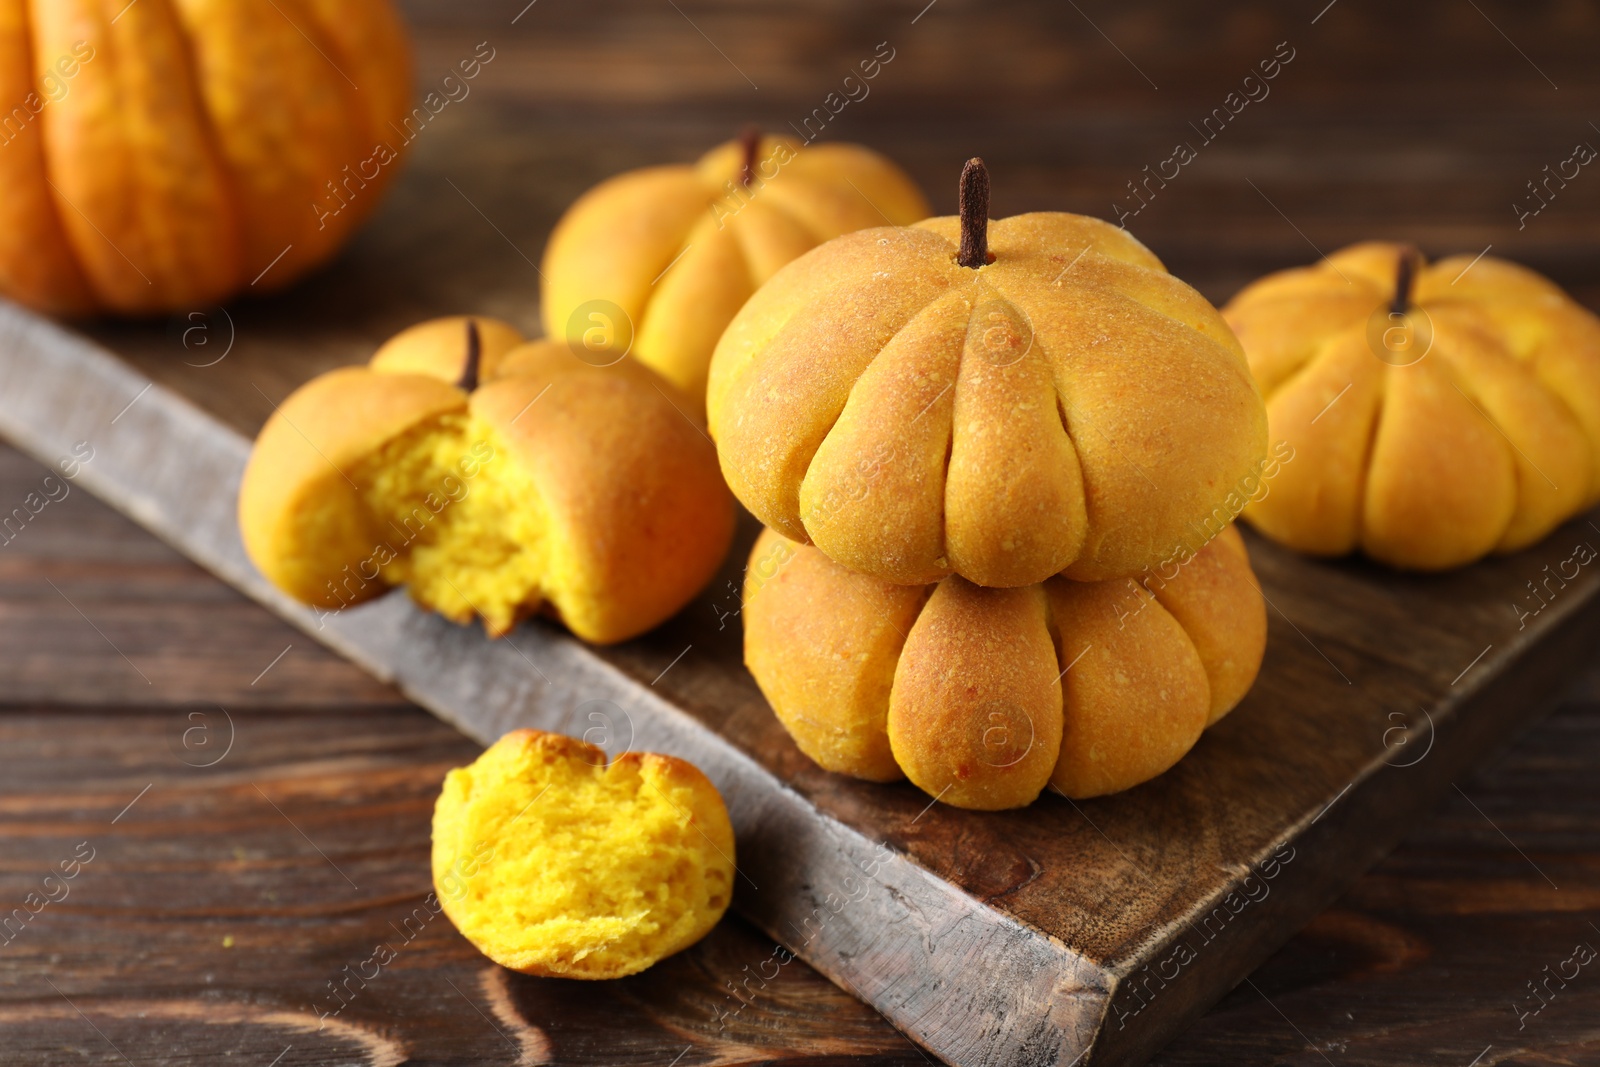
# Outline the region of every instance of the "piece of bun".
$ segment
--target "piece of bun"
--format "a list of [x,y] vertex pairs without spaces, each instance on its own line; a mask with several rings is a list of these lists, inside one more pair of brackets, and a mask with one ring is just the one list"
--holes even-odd
[[506,734],[472,764],[448,773],[433,816],[432,867],[437,899],[458,930],[491,960],[516,971],[547,977],[609,979],[636,973],[698,941],[715,925],[730,904],[735,871],[733,830],[719,792],[700,770],[684,760],[657,754],[625,753],[608,764],[602,749],[562,735],[525,729]]

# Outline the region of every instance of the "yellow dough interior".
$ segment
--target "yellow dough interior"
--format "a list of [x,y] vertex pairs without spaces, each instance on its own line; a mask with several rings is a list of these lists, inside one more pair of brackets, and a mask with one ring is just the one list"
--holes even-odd
[[481,615],[490,635],[501,635],[540,606],[545,565],[543,507],[536,487],[499,435],[486,423],[462,411],[429,420],[383,445],[352,475],[381,539],[372,563],[385,583],[406,586],[414,600],[460,623]]
[[[640,970],[694,938],[726,907],[731,889],[726,872],[708,865],[715,857],[693,820],[695,791],[649,765],[625,759],[606,768],[574,758],[543,759],[520,750],[504,759],[493,748],[477,765],[452,771],[447,778],[435,818],[436,877],[442,899],[463,934],[499,962],[521,970],[531,966],[560,973],[624,974]],[[513,766],[484,766],[494,758]]]

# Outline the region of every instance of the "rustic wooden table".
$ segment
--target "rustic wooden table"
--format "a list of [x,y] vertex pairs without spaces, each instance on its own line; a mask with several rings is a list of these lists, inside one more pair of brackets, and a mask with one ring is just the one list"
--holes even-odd
[[[231,1062],[266,1065],[357,1063],[589,1064],[922,1063],[926,1057],[877,1016],[797,961],[776,967],[771,942],[733,916],[702,944],[640,977],[582,986],[521,978],[490,966],[426,907],[428,818],[440,777],[476,748],[74,488],[0,544],[0,1023],[0,1064]],[[803,122],[882,41],[895,53],[868,93],[830,118],[825,136],[877,144],[905,163],[947,210],[953,161],[982,153],[996,173],[995,215],[1049,206],[1129,219],[1129,228],[1217,301],[1252,276],[1368,236],[1408,237],[1434,253],[1487,248],[1532,264],[1600,307],[1600,179],[1578,176],[1540,186],[1581,141],[1600,145],[1600,81],[1593,63],[1600,13],[1579,3],[1321,1],[1213,5],[901,2],[868,9],[840,0],[760,10],[722,0],[648,5],[491,0],[464,14],[442,0],[415,0],[422,87],[486,39],[497,51],[469,98],[439,116],[462,132],[509,115],[527,128],[527,149],[503,162],[528,176],[524,199],[461,174],[450,224],[484,222],[532,258],[561,205],[601,175],[657,159],[684,159],[752,119],[778,131]],[[1600,983],[1587,963],[1600,939],[1600,675],[1483,771],[1462,780],[1439,814],[1157,1059],[1162,1064],[1514,1064],[1600,1062]],[[1289,55],[1268,88],[1212,137],[1194,131],[1263,60]],[[0,450],[0,502],[8,509],[42,487],[43,468]],[[1142,202],[1129,190],[1181,140],[1203,143],[1198,158]],[[423,306],[437,306],[459,288],[443,264]],[[527,323],[535,288],[530,266],[527,305],[497,310]],[[383,247],[381,214],[356,254]]]

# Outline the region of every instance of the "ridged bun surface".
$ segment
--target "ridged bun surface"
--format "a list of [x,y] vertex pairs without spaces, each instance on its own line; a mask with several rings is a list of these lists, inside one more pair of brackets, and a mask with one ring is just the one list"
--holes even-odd
[[1117,792],[1151,779],[1182,759],[1204,731],[1234,708],[1254,683],[1266,646],[1265,606],[1238,532],[1231,526],[1188,558],[1142,578],[1085,583],[1058,577],[1027,587],[983,588],[954,575],[930,586],[902,586],[847,570],[817,550],[765,530],[753,550],[743,605],[746,662],[778,717],[802,751],[826,769],[877,782],[905,777],[938,800],[960,807],[991,810],[1029,805],[1047,785],[1073,799]]
[[1133,575],[1157,563],[1255,469],[1266,452],[1266,417],[1241,349],[1219,313],[1126,232],[1097,219],[1062,213],[1035,213],[990,222],[988,265],[967,269],[956,262],[960,223],[950,216],[903,228],[875,228],[840,237],[790,263],[745,304],[717,344],[707,397],[709,425],[729,487],[762,522],[795,541],[810,542],[847,567],[898,584],[926,584],[955,573],[982,586],[1026,586],[1061,573],[1086,581]]
[[[1578,513],[1600,502],[1600,319],[1539,274],[1496,257],[1453,256],[1428,265],[1407,245],[1373,242],[1347,247],[1314,265],[1269,275],[1242,290],[1222,311],[1239,337],[1267,402],[1269,433],[1294,450],[1267,497],[1246,509],[1245,519],[1268,536],[1307,554],[1337,556],[1357,551],[1397,567],[1438,571],[1529,546]],[[1403,311],[1394,308],[1401,261],[1412,259],[1411,286]]]

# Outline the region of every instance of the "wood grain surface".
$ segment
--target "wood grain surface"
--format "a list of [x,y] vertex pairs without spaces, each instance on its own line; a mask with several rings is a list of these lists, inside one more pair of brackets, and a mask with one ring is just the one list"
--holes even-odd
[[[1399,11],[1375,3],[1233,4],[1188,14],[1174,5],[886,5],[808,4],[771,12],[729,3],[645,8],[516,1],[459,12],[454,4],[416,5],[422,85],[486,38],[499,50],[469,99],[448,109],[418,139],[412,173],[340,264],[282,298],[195,311],[165,323],[93,329],[154,377],[249,432],[292,385],[422,315],[471,307],[532,325],[538,252],[551,221],[571,196],[606,173],[658,159],[686,159],[752,117],[778,130],[810,113],[860,54],[889,39],[897,54],[868,99],[842,112],[827,134],[876,144],[907,164],[936,198],[954,161],[981,152],[996,173],[996,214],[1047,206],[1111,215],[1135,180],[1283,40],[1296,50],[1265,101],[1252,105],[1129,225],[1177,271],[1219,301],[1250,276],[1366,236],[1409,236],[1432,253],[1486,248],[1531,262],[1594,303],[1597,185],[1577,179],[1520,230],[1510,205],[1544,166],[1567,158],[1596,104],[1595,11],[1581,4],[1416,4]],[[1217,1010],[1248,1030],[1251,1019],[1293,1037],[1238,1044],[1223,1058],[1323,1062],[1470,1062],[1512,1062],[1531,1032],[1553,1035],[1529,1056],[1582,1056],[1584,1034],[1551,1021],[1584,1018],[1580,976],[1520,1029],[1500,1027],[1496,992],[1456,986],[1465,957],[1418,977],[1432,963],[1376,957],[1352,966],[1384,992],[1340,1024],[1317,993],[1315,968],[1271,985],[1270,966]],[[189,611],[132,604],[103,636],[124,652],[74,670],[25,651],[18,700],[100,702],[114,663],[142,664],[145,708],[220,701],[217,680],[196,669],[189,645],[165,642]],[[897,848],[1021,909],[1062,889],[1031,877],[1020,845],[1009,864],[955,830],[907,808]],[[846,1054],[788,1034],[838,1035],[833,1006],[819,1006],[808,1031],[799,1011],[760,1022],[761,1040],[698,1045],[687,1062]],[[1368,656],[1392,669],[1366,678],[1384,696],[1403,697],[1408,669],[1449,678],[1474,650],[1415,665],[1405,632],[1378,631],[1326,652],[1331,668]],[[280,683],[299,700],[326,689],[328,705],[384,706],[382,690],[314,659],[295,669],[328,676]],[[1535,809],[1484,807],[1475,845],[1504,860],[1502,830],[1528,850],[1506,819],[1565,811],[1558,787],[1532,772]],[[552,1013],[569,1026],[588,1018],[597,1062],[624,1062],[603,1042],[641,1012],[585,991],[595,1016],[566,1003]],[[1587,923],[1594,905],[1486,904],[1522,885],[1508,867],[1482,901],[1449,910],[1471,928],[1486,915],[1551,910]],[[761,725],[747,707],[685,683],[674,696],[724,724],[744,744]],[[294,1030],[287,999],[245,1020],[239,994],[216,1017],[276,1035]],[[260,690],[307,647],[280,633],[291,650],[240,699],[240,707],[283,707]],[[1333,602],[1282,604],[1286,620],[1356,609],[1336,595],[1348,571],[1332,572]],[[1381,752],[1395,706],[1370,709],[1352,735]],[[1324,938],[1337,958],[1383,940],[1358,922]],[[384,1058],[395,1033],[375,1023],[338,1036]],[[647,681],[676,651],[645,647],[618,662]],[[1528,851],[1555,883],[1582,884],[1585,865]],[[1090,850],[1128,838],[1088,817],[1076,831]],[[1515,978],[1517,987],[1542,980],[1572,955],[1571,945]],[[164,1000],[144,1016],[211,1033]],[[1475,1051],[1459,1011],[1465,998],[1489,1037]],[[267,665],[278,652],[236,644],[238,660]],[[95,1023],[140,1018],[126,996]],[[46,1039],[74,1017],[41,1008]],[[71,602],[59,620],[94,618],[59,580]],[[1131,930],[1114,926],[1088,935],[1123,944]],[[40,616],[24,613],[15,624],[29,640]],[[1559,856],[1582,851],[1558,836],[1548,848]],[[1216,1062],[1224,1043],[1183,1062]],[[1290,673],[1286,687],[1330,685]],[[210,625],[187,633],[194,644],[216,636]],[[1450,803],[1476,816],[1470,790]],[[69,563],[59,575],[79,582],[87,572]],[[658,1044],[638,1062],[670,1060]],[[773,989],[804,968],[782,967]],[[1285,791],[1329,785],[1286,780]],[[1128,890],[1104,885],[1107,902]]]
[[[524,978],[494,969],[439,918],[426,920],[428,817],[443,772],[474,757],[477,746],[232,591],[84,493],[71,494],[0,551],[0,695],[0,903],[14,909],[86,841],[93,859],[0,948],[0,1064],[36,1067],[89,1063],[333,1063],[650,1065],[683,1064],[925,1064],[925,1056],[878,1016],[732,915],[703,943],[640,977],[593,985]],[[1600,674],[1590,675],[1556,713],[1483,770],[1460,781],[1433,818],[1153,1061],[1161,1065],[1262,1064],[1438,1065],[1531,1064],[1593,1063],[1600,987],[1587,970],[1563,987],[1549,978],[1581,943],[1600,945],[1600,787]],[[338,1006],[327,991],[382,944],[397,958],[325,1024],[317,1013]],[[24,497],[48,472],[0,447],[0,500]],[[1526,983],[1551,982],[1541,1013],[1518,1018],[1537,1004]]]

